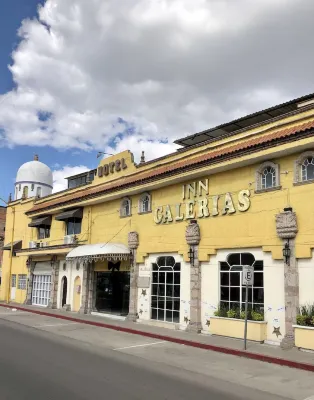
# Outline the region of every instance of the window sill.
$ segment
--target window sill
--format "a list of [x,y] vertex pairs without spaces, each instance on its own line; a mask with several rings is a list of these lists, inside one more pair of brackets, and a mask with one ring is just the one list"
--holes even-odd
[[124,215],[126,216],[120,215],[120,218],[127,218],[132,216],[132,214],[128,215]]
[[312,184],[314,183],[314,179],[310,180],[304,181],[295,182],[294,181],[293,186],[299,186],[303,185]]
[[150,211],[140,212],[139,210],[138,214],[140,215],[153,213],[152,212],[152,210],[148,210]]
[[264,193],[271,192],[279,190],[283,189],[282,188],[281,184],[280,186],[277,186],[265,189],[261,189],[255,190],[254,194],[260,194]]

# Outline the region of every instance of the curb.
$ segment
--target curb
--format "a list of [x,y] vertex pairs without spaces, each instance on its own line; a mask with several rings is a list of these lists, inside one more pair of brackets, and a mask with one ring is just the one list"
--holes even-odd
[[164,335],[156,334],[135,329],[127,328],[94,321],[84,320],[78,318],[54,314],[39,310],[28,309],[23,307],[4,304],[0,304],[0,307],[14,309],[31,313],[55,318],[79,323],[113,330],[136,335],[157,339],[187,346],[221,353],[264,362],[275,364],[292,368],[314,372],[314,364],[308,364],[270,356],[223,347],[187,340],[172,337]]

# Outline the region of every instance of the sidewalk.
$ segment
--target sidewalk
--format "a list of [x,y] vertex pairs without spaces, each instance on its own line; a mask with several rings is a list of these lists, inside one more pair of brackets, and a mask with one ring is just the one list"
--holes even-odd
[[11,308],[38,314],[76,322],[124,332],[148,337],[212,351],[243,357],[276,364],[309,371],[314,372],[314,353],[300,351],[296,348],[289,350],[283,350],[278,346],[274,346],[252,342],[248,342],[247,351],[243,351],[243,341],[235,339],[201,334],[190,333],[178,330],[167,329],[143,324],[145,323],[135,323],[128,321],[123,321],[90,315],[85,315],[59,310],[53,310],[39,307],[23,305],[11,303],[8,305],[5,303],[0,303],[0,307]]

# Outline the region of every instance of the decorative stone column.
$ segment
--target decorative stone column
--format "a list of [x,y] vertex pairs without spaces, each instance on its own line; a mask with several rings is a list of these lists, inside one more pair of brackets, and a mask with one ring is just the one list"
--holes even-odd
[[296,320],[297,310],[299,306],[299,278],[296,258],[295,255],[295,238],[298,231],[297,222],[297,217],[295,212],[293,212],[292,208],[285,208],[284,211],[276,215],[276,228],[279,238],[288,241],[291,252],[289,261],[284,260],[284,282],[285,304],[285,336],[281,342],[281,349],[289,349],[294,347],[295,343],[293,324],[296,324]]
[[87,314],[88,308],[89,287],[89,270],[90,266],[88,262],[83,262],[83,273],[82,286],[81,295],[82,297],[81,302],[81,306],[79,312],[81,314]]
[[27,291],[26,298],[23,304],[30,305],[32,304],[32,295],[33,283],[34,271],[36,264],[36,262],[35,262],[30,259],[29,260],[29,265],[27,266],[28,270],[27,285]]
[[139,267],[136,261],[136,257],[137,249],[139,245],[139,236],[137,232],[129,232],[128,237],[128,246],[130,250],[131,261],[130,284],[129,312],[127,319],[131,321],[136,322],[138,315],[137,308],[138,310],[138,283]]
[[59,262],[56,257],[52,257],[51,263],[52,267],[51,283],[51,287],[50,298],[48,305],[48,308],[55,309],[57,308],[58,285],[59,281]]
[[201,318],[201,273],[199,260],[198,255],[198,250],[201,236],[200,233],[200,228],[196,220],[191,220],[189,225],[187,225],[185,234],[186,242],[191,248],[193,252],[194,256],[191,263],[190,268],[190,319],[186,331],[200,333],[202,329]]

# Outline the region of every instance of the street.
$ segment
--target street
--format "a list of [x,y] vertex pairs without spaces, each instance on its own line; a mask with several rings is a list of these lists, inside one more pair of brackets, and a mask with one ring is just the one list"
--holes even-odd
[[[260,400],[273,399],[304,399],[314,393],[311,389],[314,374],[290,369],[191,348],[165,342],[159,342],[119,332],[111,332],[105,329],[64,322],[51,318],[25,313],[14,313],[7,311],[0,314],[0,329],[1,335],[0,370],[1,400],[11,400],[62,399],[73,400],[114,398],[141,399],[213,399],[225,400],[248,399]],[[248,385],[243,384],[245,377],[252,382],[248,372],[255,368],[268,385],[257,379]],[[280,371],[277,382],[273,377],[276,371]],[[296,387],[296,381],[303,387],[303,392]],[[238,377],[237,382],[233,377],[233,373]],[[284,393],[283,384],[286,388]]]

